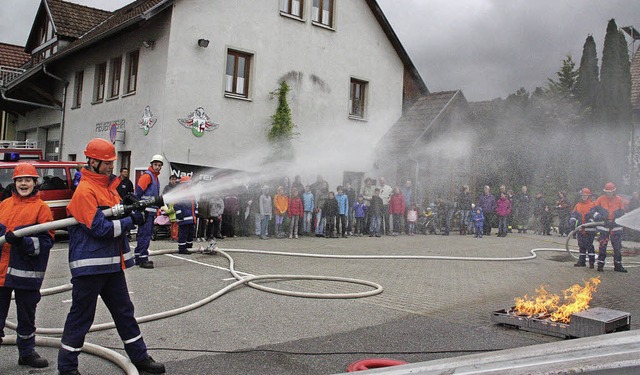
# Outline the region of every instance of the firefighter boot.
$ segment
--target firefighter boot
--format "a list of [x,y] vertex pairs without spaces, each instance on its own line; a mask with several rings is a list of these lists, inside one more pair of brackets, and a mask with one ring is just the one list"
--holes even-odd
[[604,268],[604,263],[598,262],[597,271],[599,272],[603,272]]
[[585,255],[581,254],[580,256],[579,254],[579,258],[577,262],[577,263],[574,264],[574,267],[585,267],[586,265],[586,259]]
[[615,263],[614,266],[614,271],[616,272],[627,273],[627,270],[619,263]]
[[133,363],[136,368],[140,371],[142,371],[154,374],[164,374],[166,370],[165,371],[165,367],[162,363],[156,362],[150,355],[148,358],[142,361]]
[[23,365],[35,368],[43,368],[48,367],[48,361],[40,356],[37,352],[34,351],[31,355],[23,356],[19,357],[19,362],[18,360],[19,365]]
[[592,269],[594,268],[595,258],[595,256],[591,255],[589,255],[589,268]]

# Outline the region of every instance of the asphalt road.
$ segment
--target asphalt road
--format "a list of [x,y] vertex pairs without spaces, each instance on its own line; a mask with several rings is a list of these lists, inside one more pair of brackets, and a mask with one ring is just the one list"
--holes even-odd
[[[199,308],[177,316],[140,324],[150,355],[167,366],[167,374],[332,374],[345,372],[349,363],[366,358],[387,358],[415,362],[558,341],[563,339],[495,325],[490,320],[491,312],[512,306],[515,297],[535,294],[535,288],[545,284],[548,291],[559,294],[572,285],[599,275],[602,279],[591,305],[631,312],[631,329],[639,328],[634,318],[640,313],[640,271],[634,243],[626,242],[623,262],[630,273],[614,273],[609,262],[604,272],[573,267],[574,260],[562,251],[538,251],[535,259],[517,261],[408,259],[333,259],[230,252],[237,270],[252,275],[287,274],[335,276],[362,279],[380,284],[385,290],[379,295],[355,299],[320,299],[283,296],[240,286]],[[527,257],[534,248],[564,248],[564,237],[511,234],[505,238],[487,237],[481,239],[453,234],[449,236],[424,235],[374,238],[364,237],[340,239],[314,238],[260,240],[256,237],[223,239],[218,244],[221,249],[245,249],[339,255],[420,255],[455,257],[502,258]],[[151,270],[136,267],[126,271],[130,292],[138,317],[186,306],[212,295],[233,282],[227,259],[219,255],[192,254],[188,256],[166,254],[153,256],[156,268]],[[341,282],[312,280],[280,281],[269,280],[260,284],[296,291],[323,293],[367,292],[371,287]],[[70,306],[71,292],[43,296],[38,308],[37,323],[38,328],[62,327]],[[0,374],[56,374],[56,348],[39,347],[38,352],[50,361],[49,369],[35,370],[17,365],[17,348],[5,345],[0,348]],[[67,284],[70,279],[67,263],[68,243],[63,239],[55,244],[43,288]],[[80,357],[81,374],[118,374],[124,372],[106,360],[83,353]],[[86,341],[124,353],[117,331],[111,330],[88,333]],[[152,250],[178,249],[175,242],[161,240],[152,242]],[[95,323],[110,322],[108,310],[100,302]],[[15,311],[12,306],[9,319],[15,322]],[[5,335],[16,333],[5,328]]]

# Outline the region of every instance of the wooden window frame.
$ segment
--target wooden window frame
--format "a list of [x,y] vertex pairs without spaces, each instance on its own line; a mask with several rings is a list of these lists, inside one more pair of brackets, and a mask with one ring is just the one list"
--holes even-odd
[[102,102],[104,99],[104,95],[106,83],[106,62],[102,62],[104,63],[97,64],[95,70],[94,93],[94,102]]
[[[227,62],[225,65],[225,95],[229,95],[234,96],[248,98],[249,94],[251,65],[253,58],[253,54],[236,50],[229,49],[226,56]],[[244,75],[244,93],[238,92],[238,82],[239,78],[238,65],[240,58],[245,58]],[[228,67],[229,56],[234,58],[232,75],[229,74]],[[229,76],[232,76],[232,84],[231,91],[227,90]]]
[[139,50],[135,50],[128,54],[127,63],[127,71],[126,90],[126,94],[131,94],[136,92],[137,88],[137,82],[139,63]]
[[[351,78],[350,85],[349,108],[349,116],[364,119],[366,112],[366,102],[368,87],[368,82],[366,81],[354,78]],[[358,88],[360,89],[358,92]]]
[[[280,0],[280,12],[289,16],[301,19],[303,19],[304,15],[304,11],[305,1],[303,0]],[[293,10],[294,1],[299,3],[299,14],[294,14]]]
[[73,107],[71,108],[80,108],[82,103],[83,79],[84,81],[84,71],[78,71],[75,73],[74,82],[74,94]]
[[[334,20],[335,0],[313,0],[312,9],[312,22],[329,28],[333,28]],[[323,14],[324,5],[325,5],[327,1],[329,4],[329,14],[328,16],[329,20],[325,20]],[[318,10],[316,18],[315,16],[315,12],[316,8]],[[319,4],[316,7],[316,1]]]
[[118,56],[110,60],[110,64],[109,72],[110,70],[109,78],[110,76],[109,83],[109,99],[116,98],[120,95],[120,87],[122,67],[122,56]]

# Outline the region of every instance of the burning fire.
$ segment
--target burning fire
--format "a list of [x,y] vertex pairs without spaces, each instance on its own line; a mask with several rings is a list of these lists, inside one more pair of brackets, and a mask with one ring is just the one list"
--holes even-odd
[[550,320],[565,323],[569,323],[571,314],[588,309],[593,294],[602,280],[598,277],[586,281],[583,288],[580,284],[576,284],[563,291],[564,296],[562,299],[564,303],[560,306],[561,296],[548,293],[543,285],[536,290],[537,295],[531,298],[527,296],[515,298],[515,305],[514,312],[519,315],[538,318],[549,318]]

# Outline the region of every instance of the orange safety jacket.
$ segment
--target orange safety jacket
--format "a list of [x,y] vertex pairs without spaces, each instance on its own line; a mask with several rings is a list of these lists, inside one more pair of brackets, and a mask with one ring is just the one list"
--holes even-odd
[[[48,261],[50,250],[53,245],[54,231],[50,230],[38,233],[28,237],[23,237],[19,244],[11,245],[7,243],[3,244],[0,254],[0,286],[21,289],[29,289],[36,290],[41,287]],[[35,188],[33,193],[26,197],[22,197],[14,191],[12,197],[6,199],[0,203],[0,224],[3,236],[5,231],[13,231],[22,227],[53,221],[52,213]]]
[[274,208],[275,214],[282,216],[287,212],[288,206],[288,198],[286,195],[282,194],[276,194],[274,197]]
[[134,265],[133,254],[130,249],[126,235],[127,231],[133,227],[133,220],[129,217],[118,219],[108,218],[103,215],[102,209],[111,207],[120,203],[120,198],[112,182],[116,175],[107,176],[96,173],[87,169],[83,169],[81,180],[67,208],[67,212],[77,220],[78,224],[69,227],[69,266],[73,277],[79,276],[118,272]]
[[[591,210],[595,207],[595,203],[589,199],[586,201],[581,201],[577,203],[572,212],[571,218],[576,220],[577,225],[581,225],[587,223],[591,216]],[[594,227],[589,227],[585,228],[582,228],[581,232],[584,234],[586,232],[595,232],[598,230]]]

